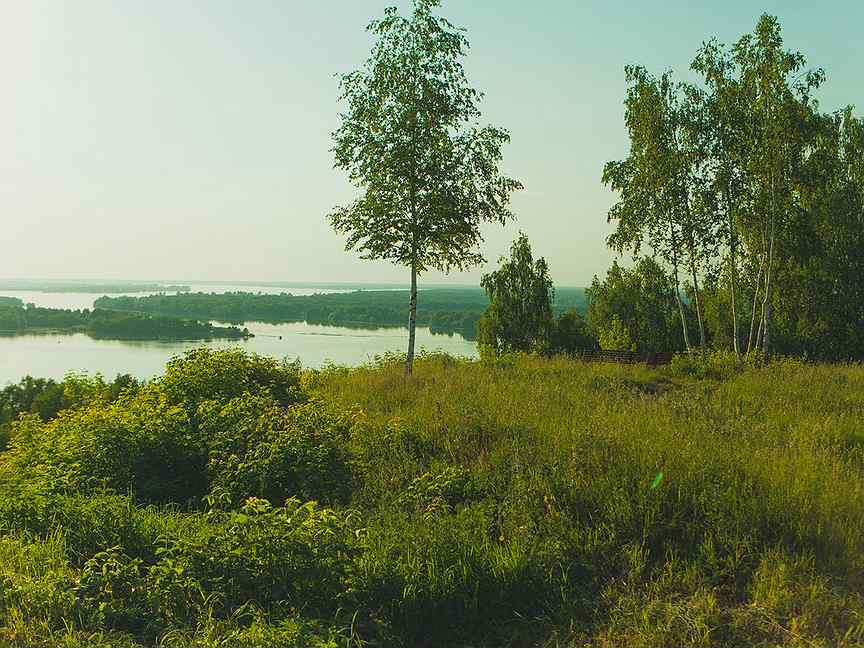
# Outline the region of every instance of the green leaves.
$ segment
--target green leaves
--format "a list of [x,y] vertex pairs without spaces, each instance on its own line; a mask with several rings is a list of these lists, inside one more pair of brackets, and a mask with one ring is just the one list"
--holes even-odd
[[489,296],[490,304],[478,326],[478,342],[482,351],[491,351],[496,357],[509,352],[545,350],[549,345],[553,328],[552,307],[554,291],[545,259],[541,257],[534,261],[528,237],[521,233],[511,246],[510,259],[502,258],[500,268],[482,277],[481,284]]
[[510,138],[504,129],[478,125],[480,93],[470,86],[461,62],[469,47],[463,31],[431,12],[438,2],[416,0],[411,19],[400,16],[395,9],[388,9],[383,19],[371,22],[369,30],[377,39],[370,56],[360,70],[340,76],[341,100],[348,106],[339,128],[333,134],[335,163],[363,193],[351,204],[335,208],[328,218],[336,231],[346,235],[346,249],[357,251],[364,259],[384,259],[422,271],[433,268],[444,271],[468,268],[484,260],[475,249],[482,239],[479,227],[482,222],[505,222],[513,217],[508,208],[511,193],[521,188],[521,183],[500,174],[501,148]]

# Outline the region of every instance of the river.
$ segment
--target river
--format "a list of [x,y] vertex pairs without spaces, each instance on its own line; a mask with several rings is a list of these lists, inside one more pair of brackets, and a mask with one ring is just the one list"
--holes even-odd
[[[137,342],[93,339],[84,334],[61,335],[51,334],[0,336],[0,386],[17,381],[26,376],[60,379],[69,372],[99,373],[110,378],[119,373],[128,373],[145,380],[162,373],[166,362],[173,356],[195,347],[223,348],[237,346],[253,352],[278,358],[299,359],[305,367],[320,367],[328,361],[343,365],[359,365],[385,352],[404,352],[407,347],[407,328],[363,329],[300,323],[272,324],[248,321],[245,326],[256,336],[245,341]],[[103,295],[88,293],[44,293],[29,291],[0,291],[0,295],[21,298],[24,302],[52,308],[91,308],[94,300]],[[476,357],[476,344],[457,334],[434,334],[426,327],[417,327],[417,348],[432,351],[444,351],[453,355]],[[279,289],[212,285],[194,287],[195,291],[220,292],[231,290],[277,293],[283,291],[298,295],[341,291],[304,288]]]

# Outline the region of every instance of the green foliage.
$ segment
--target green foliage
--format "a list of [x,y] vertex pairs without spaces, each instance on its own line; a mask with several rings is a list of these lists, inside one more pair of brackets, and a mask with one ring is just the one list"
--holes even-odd
[[25,417],[13,424],[9,450],[0,459],[0,484],[36,484],[52,493],[83,491],[90,492],[106,488],[120,493],[133,488],[140,498],[149,501],[181,501],[201,493],[202,449],[191,433],[189,418],[182,408],[170,403],[154,389],[145,389],[134,397],[107,404],[97,401],[89,407],[64,411],[54,420],[44,423],[34,416]]
[[141,313],[127,313],[101,309],[90,309],[77,310],[42,308],[30,304],[25,308],[19,304],[7,305],[0,303],[0,333],[25,333],[50,331],[83,332],[97,339],[145,340],[167,339],[178,340],[224,339],[237,339],[249,337],[248,331],[233,327],[214,326],[208,322],[190,321],[174,317],[158,316]]
[[399,502],[405,505],[416,507],[428,516],[438,512],[450,510],[457,505],[464,504],[473,499],[475,490],[470,473],[463,467],[451,466],[440,470],[426,472],[411,481],[407,488],[399,497]]
[[312,402],[285,410],[271,397],[245,395],[226,402],[218,401],[205,401],[198,410],[202,433],[209,441],[208,477],[210,484],[210,497],[214,503],[236,505],[250,497],[263,498],[276,505],[292,495],[305,500],[345,501],[350,494],[352,477],[345,445],[352,420],[350,415],[329,411],[323,404]]
[[560,315],[555,321],[551,337],[551,351],[555,353],[575,354],[581,351],[594,349],[598,343],[587,322],[574,308]]
[[16,384],[11,384],[0,390],[0,450],[5,449],[11,430],[11,424],[23,414],[35,414],[43,421],[47,421],[55,417],[61,410],[84,405],[95,400],[115,401],[124,393],[138,389],[140,383],[129,375],[118,375],[111,383],[107,383],[101,376],[89,376],[70,373],[60,382],[48,379],[37,379],[27,376]]
[[510,194],[522,185],[498,172],[502,146],[510,139],[506,131],[492,126],[478,127],[480,93],[469,86],[461,61],[469,48],[464,32],[431,12],[438,3],[432,0],[416,0],[411,17],[402,17],[396,8],[387,8],[384,18],[371,22],[367,30],[376,39],[369,58],[360,70],[340,76],[341,99],[347,106],[334,137],[336,166],[346,171],[352,183],[364,192],[352,205],[338,209],[329,217],[336,231],[348,234],[347,249],[357,249],[364,258],[389,260],[416,270],[466,268],[483,261],[475,249],[481,238],[479,227],[482,222],[504,222],[512,217],[507,208]]
[[[861,482],[864,376],[861,367],[812,365],[785,359],[740,362],[734,353],[684,356],[660,370],[513,354],[491,365],[421,355],[411,380],[396,361],[384,361],[357,369],[332,367],[300,375],[296,368],[227,352],[176,359],[165,377],[119,399],[91,398],[47,422],[25,417],[22,435],[0,461],[0,643],[19,645],[419,645],[786,645],[858,645],[864,640],[861,555],[864,524]],[[200,479],[198,499],[176,480]],[[165,505],[146,505],[139,488]],[[181,388],[199,370],[201,381]],[[125,495],[100,491],[111,484]]]
[[297,362],[280,361],[270,357],[247,353],[239,348],[212,350],[202,347],[173,358],[167,364],[165,373],[158,381],[158,388],[171,403],[183,406],[190,416],[194,416],[199,405],[208,400],[230,400],[246,393],[259,394],[266,391],[282,406],[302,401],[305,397],[299,387],[300,377],[300,366]]
[[682,349],[677,323],[678,310],[670,278],[656,261],[649,257],[641,257],[632,268],[623,268],[615,261],[603,281],[595,277],[590,288],[586,292],[589,303],[588,318],[591,327],[599,338],[603,349],[620,350],[659,351]]
[[511,244],[511,254],[509,258],[500,258],[500,268],[482,277],[481,284],[491,301],[478,326],[478,343],[482,354],[496,357],[513,352],[545,351],[549,348],[553,325],[553,314],[552,307],[554,292],[545,258],[533,259],[530,243],[523,233]]
[[[294,494],[321,494],[316,484],[347,483],[346,470],[337,444],[338,434],[323,424],[323,415],[306,415],[300,410],[290,416],[226,431],[233,399],[252,400],[266,398],[273,409],[303,401],[299,366],[233,349],[213,351],[201,347],[169,361],[164,376],[138,391],[126,391],[114,402],[109,401],[110,389],[99,379],[69,377],[63,386],[66,400],[80,406],[62,411],[57,418],[46,422],[31,414],[13,423],[9,451],[0,457],[0,484],[35,485],[49,493],[107,490],[115,492],[133,491],[142,501],[183,503],[207,495],[213,483],[230,482],[229,474],[245,476],[229,490],[232,497],[242,498],[260,493],[280,500]],[[218,452],[228,433],[253,450],[241,458]],[[294,477],[282,474],[265,486],[273,472],[296,460]],[[220,413],[224,403],[226,424],[215,424],[213,412]],[[221,468],[208,470],[208,461],[214,459]],[[270,430],[264,439],[261,430]]]
[[599,329],[599,345],[602,350],[615,351],[636,351],[638,346],[634,343],[626,326],[616,314]]
[[674,357],[670,365],[669,370],[672,375],[681,377],[686,376],[711,379],[725,380],[733,377],[745,369],[758,367],[761,363],[761,358],[754,353],[747,356],[740,356],[730,351],[718,351],[714,350],[704,356],[678,354]]
[[[603,179],[619,196],[607,217],[617,225],[607,242],[617,252],[639,252],[647,244],[671,271],[685,348],[691,349],[688,329],[697,324],[701,342],[742,354],[758,349],[769,359],[773,352],[830,360],[864,358],[860,323],[863,317],[860,279],[864,266],[864,231],[860,226],[864,197],[861,162],[864,157],[864,127],[850,107],[833,114],[822,114],[814,96],[826,77],[820,69],[808,69],[803,54],[785,48],[779,19],[763,14],[753,30],[728,47],[712,39],[702,45],[690,68],[700,76],[700,83],[675,83],[668,72],[656,77],[640,66],[626,67],[625,122],[631,145],[628,157],[605,165]],[[685,275],[695,322],[691,322],[680,299],[681,273]]]
[[328,617],[335,613],[353,552],[352,543],[355,536],[356,519],[350,512],[342,513],[319,507],[313,502],[302,503],[291,498],[279,507],[273,507],[265,500],[250,498],[237,511],[209,512],[191,532],[167,540],[157,553],[160,560],[149,570],[147,578],[151,593],[158,599],[151,603],[154,609],[163,611],[167,621],[183,625],[192,619],[200,606],[208,606],[220,617],[254,600],[269,612],[279,615],[291,610],[303,608],[308,616]]

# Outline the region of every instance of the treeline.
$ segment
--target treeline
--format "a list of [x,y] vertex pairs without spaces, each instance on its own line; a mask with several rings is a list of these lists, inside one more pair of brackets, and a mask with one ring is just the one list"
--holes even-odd
[[[237,323],[253,320],[274,323],[304,321],[312,324],[405,326],[407,319],[406,309],[409,299],[409,291],[395,290],[382,290],[296,296],[289,293],[267,294],[240,292],[222,293],[189,293],[173,295],[156,295],[140,297],[102,297],[96,301],[97,308],[216,320]],[[487,295],[480,289],[463,288],[459,289],[430,289],[423,292],[423,299],[417,310],[417,324],[441,331],[458,331],[471,336],[489,301]],[[565,288],[559,291],[555,307],[561,311],[573,308],[586,309],[583,289]]]
[[[755,30],[729,47],[712,40],[703,45],[690,65],[700,83],[676,82],[669,71],[656,77],[640,66],[626,68],[625,120],[632,148],[627,158],[606,164],[602,178],[620,197],[607,216],[617,227],[607,241],[616,252],[639,254],[646,248],[668,278],[637,299],[662,301],[663,316],[647,329],[632,316],[617,317],[637,345],[661,340],[685,349],[712,346],[744,353],[757,351],[769,358],[773,351],[827,359],[861,358],[864,354],[864,157],[864,123],[848,108],[832,113],[822,113],[814,95],[826,77],[821,70],[807,69],[802,53],[785,50],[778,19],[763,15]],[[649,276],[649,283],[663,278],[643,260],[630,274],[617,267],[610,272],[607,289]],[[670,315],[675,311],[680,334],[672,333]]]
[[60,412],[97,399],[106,402],[114,402],[123,394],[128,394],[138,389],[142,384],[129,374],[118,374],[110,383],[101,376],[88,376],[69,373],[62,381],[27,376],[15,384],[10,384],[0,390],[0,450],[5,449],[9,436],[11,424],[22,415],[36,415],[43,423],[51,420]]
[[232,326],[228,327],[215,326],[207,322],[137,313],[127,313],[98,309],[91,310],[87,309],[79,310],[42,308],[33,306],[7,305],[0,304],[0,333],[20,333],[54,331],[85,333],[95,338],[126,340],[151,340],[162,339],[181,340],[236,339],[245,338],[251,335],[247,330]]
[[711,40],[700,49],[690,68],[702,77],[701,84],[675,82],[668,71],[657,78],[639,66],[628,67],[625,121],[631,144],[629,157],[606,164],[602,179],[619,195],[607,218],[616,226],[607,243],[619,254],[632,253],[635,263],[625,267],[615,262],[602,280],[596,276],[587,292],[587,318],[583,321],[576,312],[556,321],[549,306],[553,292],[544,258],[534,261],[527,239],[522,235],[499,270],[484,277],[483,284],[492,302],[479,327],[481,350],[498,354],[509,351],[564,352],[596,347],[612,350],[661,351],[726,350],[770,359],[772,352],[828,360],[864,359],[864,124],[849,108],[830,114],[821,112],[813,95],[825,78],[821,70],[806,70],[804,56],[784,49],[778,21],[763,15],[754,33],[746,35],[730,48]]
[[125,282],[109,283],[89,283],[70,281],[7,280],[0,281],[0,290],[15,290],[39,292],[74,293],[101,293],[105,294],[120,293],[153,292],[159,291],[172,292],[188,291],[191,287],[187,285],[170,285],[155,283]]

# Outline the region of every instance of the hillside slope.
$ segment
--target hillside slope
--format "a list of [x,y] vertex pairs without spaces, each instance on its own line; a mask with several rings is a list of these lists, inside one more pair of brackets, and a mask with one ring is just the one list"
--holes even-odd
[[864,641],[864,478],[862,474],[864,368],[779,362],[766,369],[739,369],[719,358],[706,369],[679,362],[665,369],[583,364],[565,359],[516,358],[489,365],[423,357],[409,380],[395,361],[357,369],[311,371],[234,351],[195,351],[171,362],[162,378],[113,400],[95,393],[51,422],[28,416],[14,425],[9,448],[0,457],[0,644],[219,646],[861,645]]

